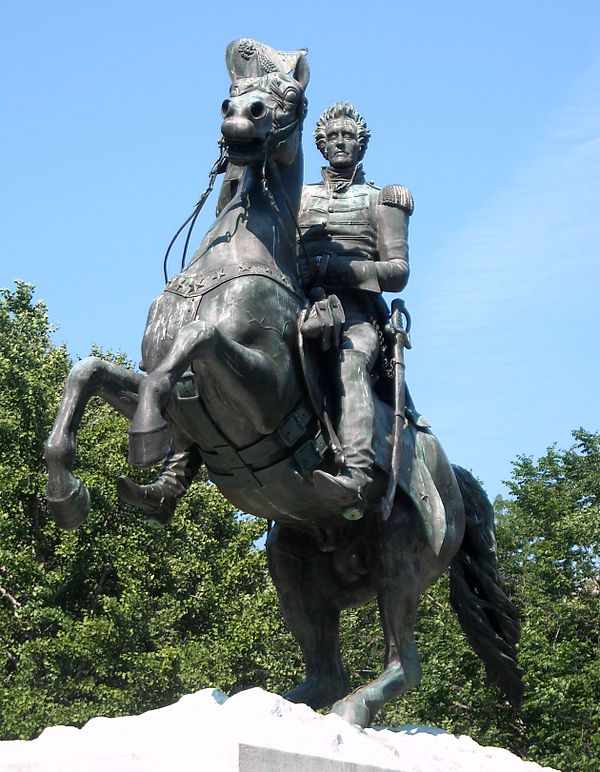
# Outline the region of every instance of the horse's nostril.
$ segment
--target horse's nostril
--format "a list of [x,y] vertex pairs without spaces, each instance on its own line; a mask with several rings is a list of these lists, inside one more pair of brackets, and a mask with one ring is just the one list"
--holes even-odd
[[266,107],[264,103],[260,101],[253,101],[250,107],[250,112],[252,117],[256,119],[262,118],[265,114],[266,110]]
[[231,111],[231,100],[229,99],[225,99],[222,104],[221,107],[221,112],[223,117],[227,117]]

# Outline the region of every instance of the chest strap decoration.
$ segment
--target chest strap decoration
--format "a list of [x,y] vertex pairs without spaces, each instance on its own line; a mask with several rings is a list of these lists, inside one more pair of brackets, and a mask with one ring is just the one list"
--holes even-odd
[[219,286],[225,283],[242,276],[262,276],[268,278],[277,283],[304,301],[304,296],[298,284],[281,271],[276,266],[259,263],[241,264],[235,265],[226,265],[215,270],[194,275],[180,274],[172,278],[167,285],[164,291],[187,298],[200,297]]

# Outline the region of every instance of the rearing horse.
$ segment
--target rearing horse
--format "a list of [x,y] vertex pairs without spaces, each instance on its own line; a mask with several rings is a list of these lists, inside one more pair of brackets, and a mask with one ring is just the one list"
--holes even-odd
[[[515,659],[519,628],[516,612],[503,591],[496,569],[493,511],[482,489],[470,474],[449,464],[439,443],[427,426],[412,420],[402,434],[402,467],[391,516],[384,521],[380,507],[390,466],[392,409],[376,397],[376,479],[370,489],[365,517],[355,521],[345,520],[335,502],[320,500],[311,479],[314,469],[336,469],[318,407],[306,387],[298,319],[308,305],[297,274],[296,219],[301,194],[303,165],[301,139],[309,75],[305,52],[282,53],[245,38],[229,45],[226,56],[233,83],[223,106],[222,132],[229,162],[245,169],[187,268],[172,280],[151,307],[142,347],[145,376],[92,357],[77,363],[70,372],[57,418],[46,446],[49,504],[59,526],[75,529],[87,516],[91,502],[85,486],[72,473],[77,429],[88,400],[98,394],[131,420],[129,457],[134,467],[148,467],[171,451],[199,448],[212,480],[238,509],[276,522],[267,539],[268,562],[286,622],[301,645],[306,663],[306,680],[284,696],[317,708],[334,704],[333,711],[365,727],[384,703],[419,684],[421,671],[414,633],[420,594],[451,566],[451,601],[472,644],[485,662],[490,680],[500,683],[513,702],[519,702],[522,686]],[[339,611],[377,596],[386,640],[384,673],[351,694],[339,647]]]

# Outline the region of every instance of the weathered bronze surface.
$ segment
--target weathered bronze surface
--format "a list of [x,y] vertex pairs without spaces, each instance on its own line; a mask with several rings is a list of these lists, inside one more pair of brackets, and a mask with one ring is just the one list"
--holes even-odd
[[[419,596],[450,567],[453,605],[491,680],[501,684],[513,702],[519,703],[522,686],[515,659],[519,628],[516,611],[504,593],[496,569],[493,511],[484,492],[469,472],[450,465],[437,439],[415,410],[403,382],[402,348],[408,343],[397,318],[386,335],[387,312],[380,292],[402,290],[408,278],[407,222],[413,207],[410,191],[397,184],[380,189],[365,181],[361,163],[370,136],[364,120],[348,103],[337,103],[320,118],[315,137],[328,163],[321,182],[303,187],[302,131],[309,74],[305,50],[281,52],[247,38],[230,43],[225,56],[233,84],[222,106],[223,154],[211,176],[226,170],[215,221],[186,268],[171,280],[151,307],[142,347],[144,373],[135,373],[91,357],[76,364],[68,377],[61,406],[47,445],[48,501],[59,526],[75,529],[88,515],[91,500],[85,486],[72,474],[77,430],[88,399],[97,394],[131,419],[129,454],[132,465],[142,468],[165,458],[161,475],[154,484],[142,487],[124,477],[119,482],[119,495],[166,523],[203,461],[212,480],[237,508],[275,522],[267,541],[268,565],[279,593],[282,613],[306,656],[306,680],[286,695],[290,700],[332,710],[365,727],[384,703],[419,684],[421,673],[414,632]],[[351,694],[338,643],[340,610],[375,597],[379,600],[386,642],[385,669],[378,678]]]
[[375,428],[375,408],[372,390],[374,371],[381,355],[378,323],[383,328],[388,318],[381,299],[381,291],[402,291],[408,279],[408,219],[413,210],[412,196],[406,188],[396,185],[380,189],[366,182],[361,163],[370,135],[365,121],[349,103],[336,103],[319,118],[315,135],[317,145],[330,165],[322,169],[322,182],[304,187],[299,217],[302,251],[308,265],[307,289],[316,284],[327,294],[335,293],[342,303],[345,319],[336,355],[331,357],[328,370],[332,382],[336,429],[342,446],[344,461],[342,468],[335,476],[324,470],[317,470],[313,476],[317,489],[323,497],[337,498],[348,504],[343,515],[350,520],[362,517],[374,474],[375,454],[373,439]]

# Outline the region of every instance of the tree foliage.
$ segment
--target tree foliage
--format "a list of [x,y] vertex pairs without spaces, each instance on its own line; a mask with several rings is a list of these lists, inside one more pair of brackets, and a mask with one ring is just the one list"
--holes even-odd
[[[303,666],[298,648],[283,627],[262,551],[255,546],[264,525],[237,513],[206,480],[196,481],[181,504],[171,525],[161,532],[151,527],[140,513],[122,505],[115,496],[114,478],[131,472],[126,461],[127,422],[101,401],[91,401],[79,435],[77,470],[92,492],[93,508],[89,519],[76,533],[57,530],[44,503],[45,470],[41,451],[58,406],[63,383],[71,363],[66,348],[52,345],[46,308],[33,300],[32,287],[18,282],[15,292],[0,292],[0,674],[0,735],[3,739],[32,737],[46,726],[58,723],[80,724],[92,716],[136,713],[169,703],[183,694],[210,685],[230,693],[257,685],[280,693],[299,680]],[[525,757],[564,770],[594,771],[600,752],[600,666],[598,656],[600,629],[600,435],[578,430],[573,447],[563,452],[552,447],[542,459],[517,458],[509,487],[511,498],[496,500],[499,559],[509,592],[522,615],[520,658],[527,685],[522,713],[516,714],[496,689],[485,688],[483,667],[467,643],[449,603],[447,580],[440,581],[423,597],[417,635],[424,671],[422,687],[387,706],[377,718],[381,724],[423,723],[466,734],[484,744],[503,746]],[[341,627],[345,658],[354,687],[381,673],[383,640],[376,608],[372,604],[345,613]]]
[[170,526],[162,531],[152,528],[140,513],[121,504],[115,495],[115,477],[132,472],[126,463],[127,422],[103,402],[92,400],[80,431],[76,471],[92,491],[92,514],[77,532],[63,532],[55,526],[44,501],[45,473],[42,449],[58,407],[64,381],[71,364],[66,349],[52,345],[46,309],[42,303],[33,303],[32,287],[19,282],[15,292],[4,290],[0,296],[0,673],[0,738],[30,738],[50,724],[80,724],[95,715],[131,714],[166,704],[207,684],[231,692],[257,685],[279,690],[298,670],[299,655],[284,660],[279,652],[294,648],[277,614],[277,600],[266,570],[264,555],[253,546],[265,529],[261,522],[241,517],[205,479],[194,483]]
[[565,769],[597,769],[600,751],[600,436],[580,429],[573,433],[575,444],[568,450],[560,451],[553,447],[536,464],[530,457],[520,457],[514,465],[513,479],[509,486],[513,500],[497,503],[499,512],[499,538],[508,581],[517,604],[523,611],[523,644],[521,648],[521,662],[526,674],[528,693],[524,713],[532,754],[542,754],[552,765]]

